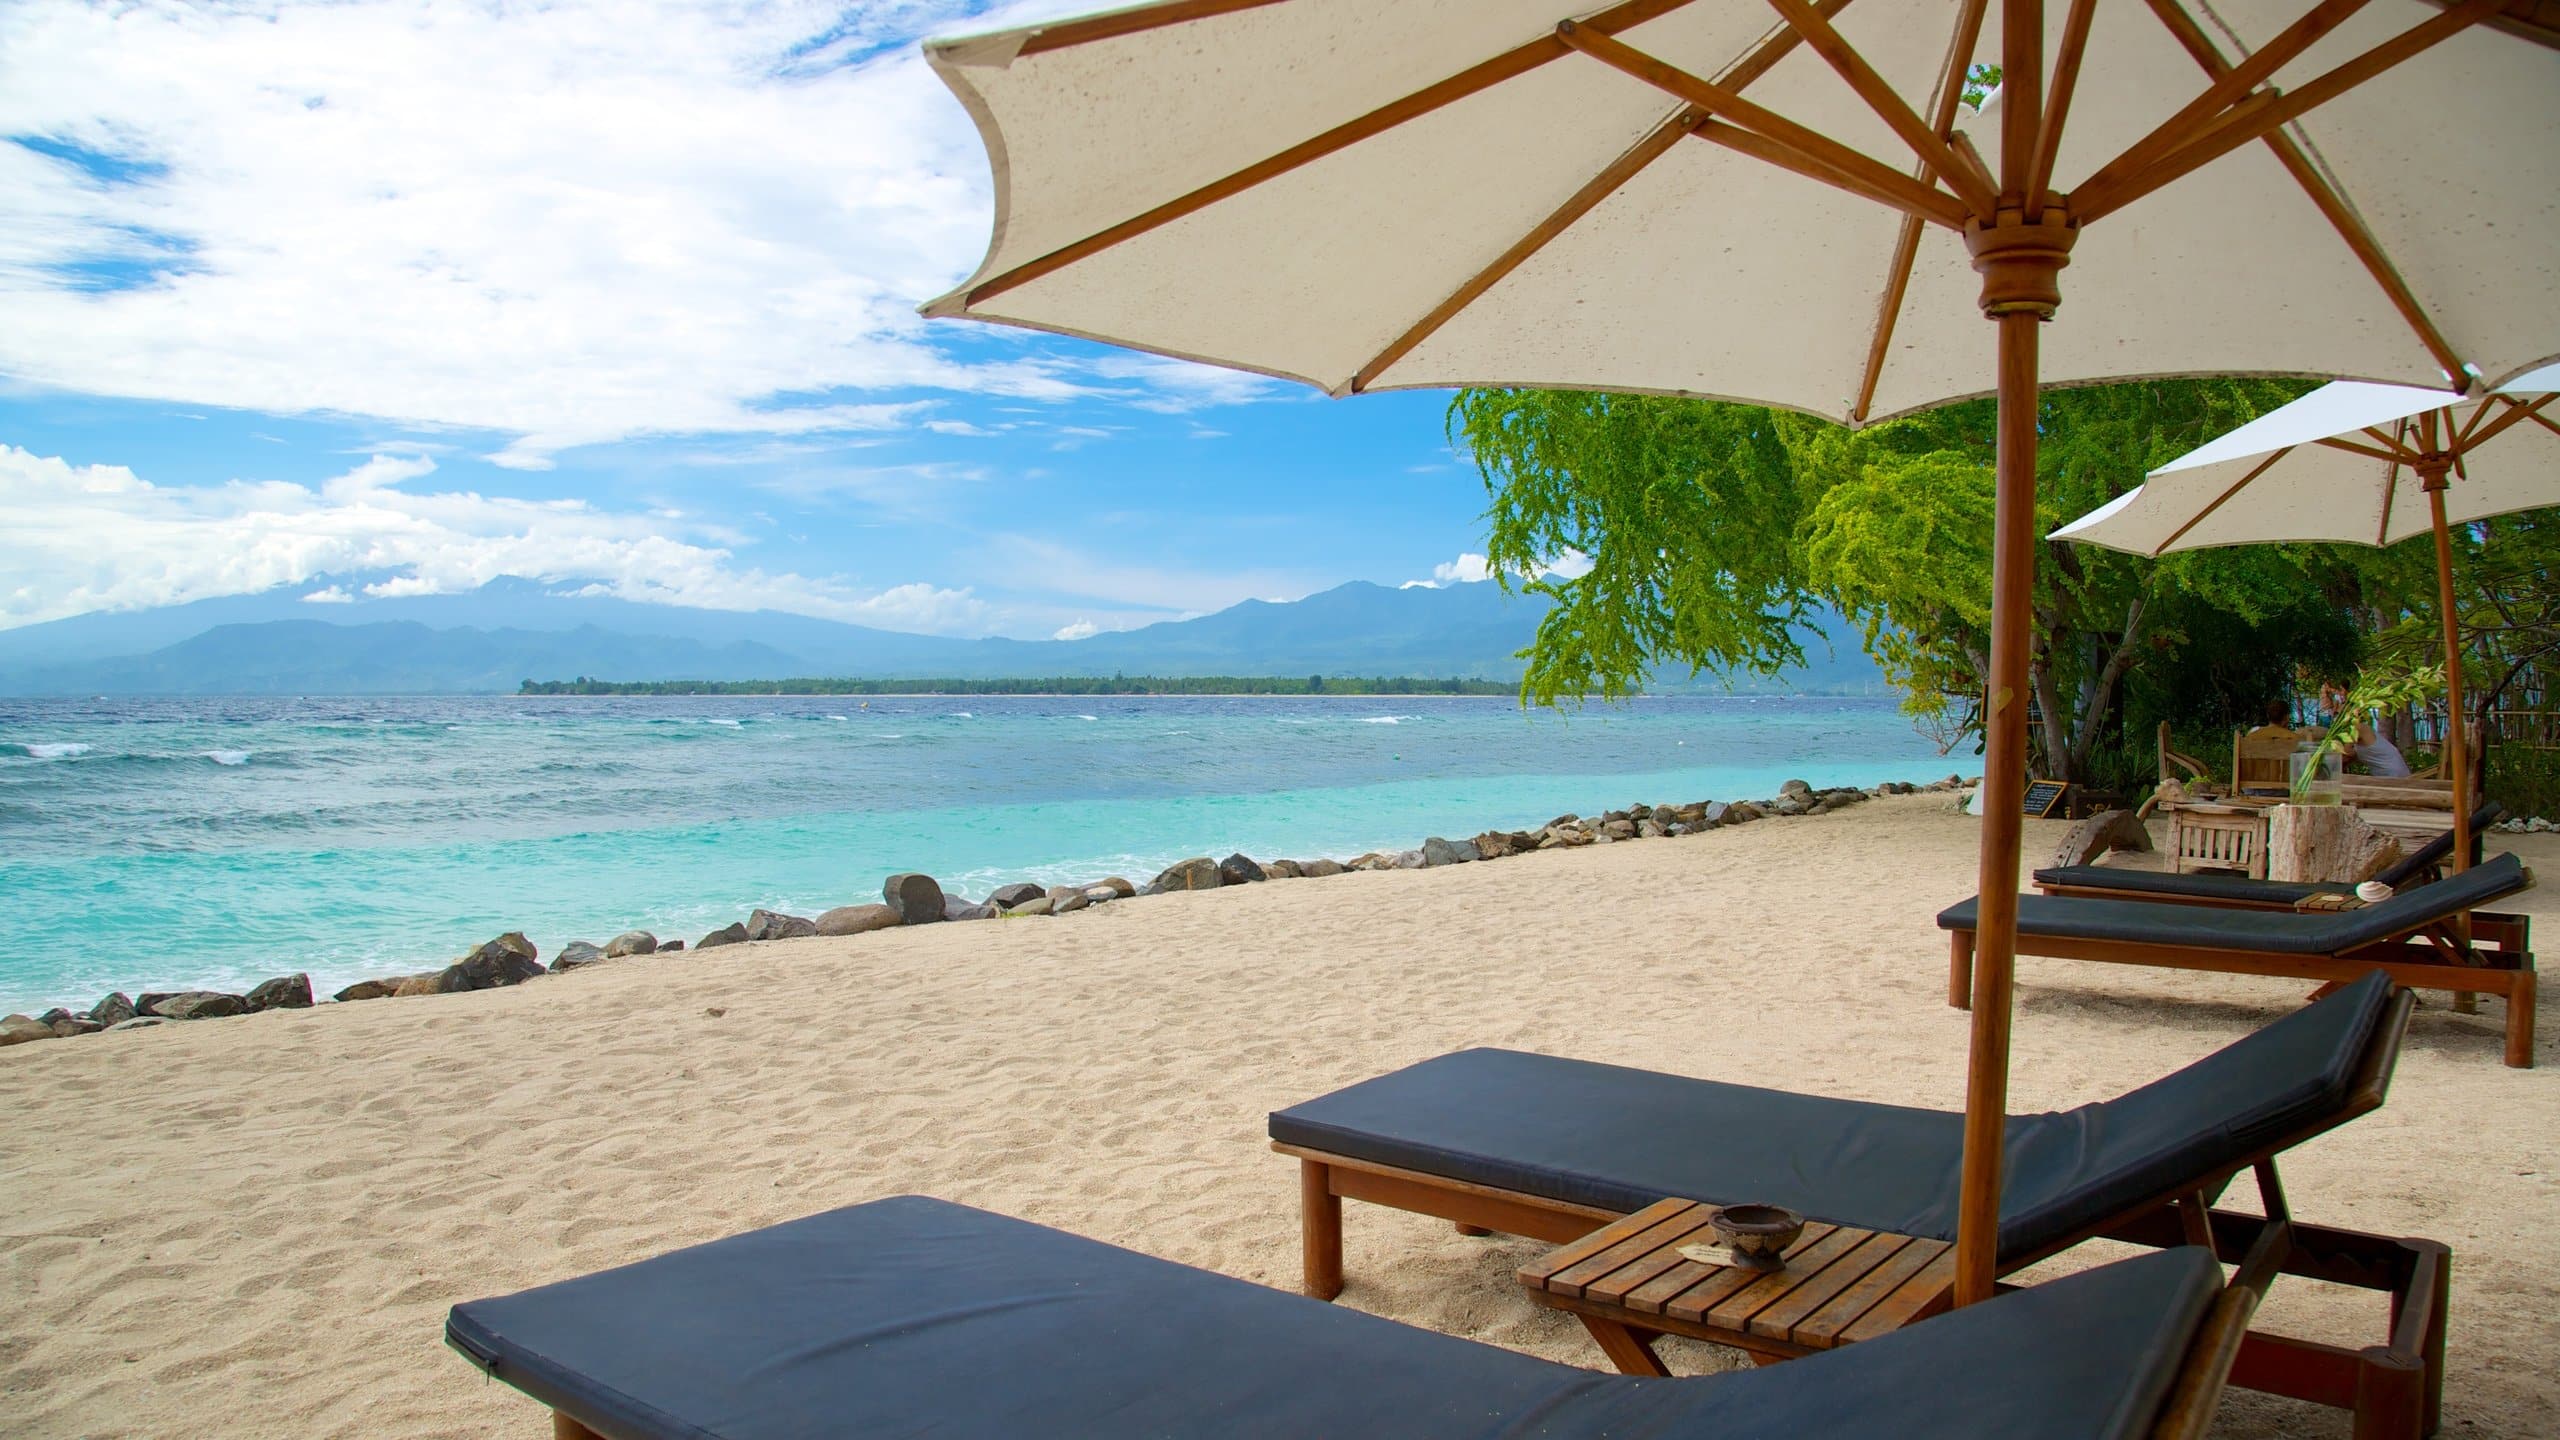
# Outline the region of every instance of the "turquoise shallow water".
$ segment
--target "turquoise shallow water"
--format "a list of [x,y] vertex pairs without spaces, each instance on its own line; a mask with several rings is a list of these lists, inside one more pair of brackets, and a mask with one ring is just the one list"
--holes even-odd
[[638,926],[690,940],[758,905],[804,913],[875,896],[886,873],[921,868],[975,898],[1002,881],[1145,877],[1184,855],[1341,856],[1634,803],[1763,797],[1792,775],[1823,785],[1929,778],[1955,769],[1884,700],[1678,696],[1558,716],[1487,698],[967,697],[703,698],[0,701],[0,889],[10,920],[0,944],[0,1009],[86,1004],[111,988],[227,987],[305,969],[320,987],[437,964],[498,930],[524,929],[544,950]]

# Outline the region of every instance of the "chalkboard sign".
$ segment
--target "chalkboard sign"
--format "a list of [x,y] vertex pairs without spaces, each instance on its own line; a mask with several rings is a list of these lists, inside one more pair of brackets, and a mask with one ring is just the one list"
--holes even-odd
[[2024,794],[2023,811],[2026,816],[2036,818],[2049,818],[2062,805],[2068,788],[2067,783],[2056,780],[2032,779]]

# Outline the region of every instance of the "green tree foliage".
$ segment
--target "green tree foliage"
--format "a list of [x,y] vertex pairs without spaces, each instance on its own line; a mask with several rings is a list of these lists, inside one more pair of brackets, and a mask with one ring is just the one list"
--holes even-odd
[[[1793,628],[1824,603],[1851,617],[1915,714],[1942,719],[1955,706],[1968,728],[1987,664],[1996,413],[1989,401],[1959,403],[1855,432],[1805,417],[1728,403],[1573,392],[1480,389],[1462,392],[1449,411],[1451,437],[1474,455],[1490,492],[1488,558],[1498,578],[1557,599],[1529,652],[1524,694],[1536,702],[1628,693],[1664,664],[1722,673],[1771,673],[1802,659]],[[2038,720],[2032,739],[2039,773],[2066,779],[2107,779],[2150,770],[2150,723],[2129,735],[2122,701],[2129,674],[2152,671],[2136,688],[2146,712],[2174,711],[2185,695],[2163,693],[2162,675],[2217,679],[2213,716],[2158,714],[2184,723],[2246,720],[2306,668],[2325,679],[2353,675],[2360,634],[2408,614],[2413,576],[2404,553],[2315,546],[2256,546],[2149,559],[2050,541],[2039,554],[2031,676]],[[2133,488],[2150,469],[2307,391],[2307,382],[2233,380],[2136,383],[2048,392],[2040,399],[2039,528],[2047,531]],[[1591,568],[1569,580],[1548,572],[1579,555]]]

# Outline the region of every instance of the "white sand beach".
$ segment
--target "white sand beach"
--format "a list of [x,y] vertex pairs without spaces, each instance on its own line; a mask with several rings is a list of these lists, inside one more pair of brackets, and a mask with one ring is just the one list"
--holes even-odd
[[[1123,902],[1066,918],[961,924],[618,961],[515,988],[213,1020],[1,1051],[0,1429],[20,1436],[547,1435],[541,1407],[480,1375],[440,1342],[446,1307],[888,1193],[928,1192],[1284,1288],[1297,1283],[1296,1167],[1264,1141],[1269,1110],[1458,1046],[1499,1045],[1900,1103],[1960,1108],[1967,1018],[1944,1003],[1945,948],[1932,914],[1972,890],[1976,823],[1927,794],[1812,818],[1438,870],[1362,874]],[[2560,1433],[2560,1046],[2546,1038],[2534,1072],[2500,1065],[2499,1001],[2466,1018],[2426,996],[2387,1107],[2284,1158],[2291,1203],[2306,1220],[2444,1240],[2456,1253],[2445,1435],[2523,1439]],[[2150,1080],[2296,1007],[2307,983],[2023,960],[2012,1108],[2072,1106]],[[1580,1365],[1604,1363],[1573,1321],[1531,1305],[1510,1278],[1534,1242],[1460,1237],[1444,1222],[1350,1205],[1345,1305]],[[2381,1339],[2379,1297],[2286,1279],[2263,1323],[2343,1344]],[[2346,1436],[2345,1414],[2235,1391],[2216,1432],[2233,1437]],[[2560,877],[2560,836],[2495,837]],[[1735,1353],[1671,1341],[1675,1370],[1730,1368]],[[2030,822],[2030,861],[2048,855],[2063,825]],[[2560,887],[2520,904],[2560,927]],[[2089,1245],[2053,1267],[2104,1258]]]

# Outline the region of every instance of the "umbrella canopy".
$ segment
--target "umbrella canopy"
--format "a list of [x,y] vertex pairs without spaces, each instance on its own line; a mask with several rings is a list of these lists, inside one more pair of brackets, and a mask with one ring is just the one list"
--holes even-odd
[[[1056,331],[1307,381],[1334,393],[1409,386],[1554,385],[1734,398],[1860,422],[1963,396],[2000,396],[1978,944],[1956,1284],[1959,1304],[1992,1294],[2009,1046],[2036,517],[2034,397],[2039,383],[2246,370],[2464,387],[2558,358],[2535,348],[2560,332],[2560,152],[2560,23],[2544,0],[2173,0],[2095,5],[1978,0],[1312,0],[1167,0],[1155,5],[928,46],[928,57],[976,120],[996,177],[995,235],[976,274],[925,311]],[[2002,67],[1997,101],[1976,117],[1960,101],[1977,61]],[[2047,343],[2070,264],[2074,302]],[[1987,348],[1968,310],[1996,322]]]
[[[2475,402],[2450,393],[2349,382],[2327,385],[2150,473],[2144,485],[2054,532],[2051,536],[2154,557],[2171,551],[2255,543],[2332,542],[2384,546],[2425,533],[2434,536],[2448,706],[2447,772],[2453,785],[2453,833],[2468,834],[2472,784],[2462,732],[2463,696],[2449,526],[2502,514],[2560,504],[2560,426],[2553,413],[2560,365],[2529,373]],[[2453,867],[2467,868],[2471,849],[2458,845]]]
[[[1992,390],[1962,195],[1911,178],[1919,160],[1999,154],[2002,95],[1978,117],[1957,104],[1968,66],[1998,60],[1999,13],[1941,0],[1824,0],[1817,18],[1895,96],[1915,147],[1781,17],[1798,0],[1592,5],[1586,0],[1268,0],[1258,4],[1173,4],[932,45],[927,55],[978,123],[994,168],[997,225],[978,271],[925,311],[1045,329],[1302,380],[1334,393],[1410,387],[1528,384],[1727,397],[1859,422]],[[2560,54],[2486,29],[2452,29],[2370,95],[2353,95],[2153,193],[2111,225],[2089,214],[2088,178],[2178,114],[2211,79],[2187,42],[2143,3],[2094,6],[2052,182],[2076,186],[2069,317],[2042,341],[2046,383],[2213,371],[2334,376],[2441,387],[2468,365],[2493,382],[2551,357],[2550,299],[2560,285],[2560,149],[2535,139],[2560,132]],[[2421,0],[2328,1],[2310,12],[2320,38],[2274,74],[2284,94],[2446,13]],[[2303,0],[2245,0],[2195,11],[2219,55],[2262,53],[2304,12]],[[1843,168],[1930,213],[1926,220],[1769,159]]]
[[2149,473],[2145,484],[2053,532],[2050,536],[2151,557],[2175,551],[2261,543],[2322,542],[2386,546],[2431,532],[2423,472],[2407,456],[2425,451],[2425,419],[2433,416],[2439,444],[2460,457],[2443,490],[2447,522],[2457,524],[2560,503],[2560,420],[2550,392],[2560,389],[2560,365],[2528,374],[2480,401],[2445,392],[2348,382],[2327,385]]

